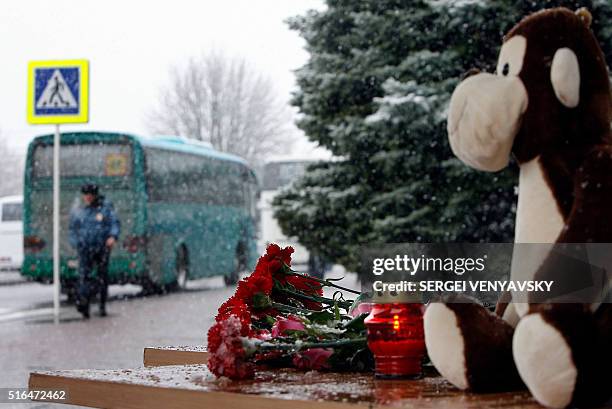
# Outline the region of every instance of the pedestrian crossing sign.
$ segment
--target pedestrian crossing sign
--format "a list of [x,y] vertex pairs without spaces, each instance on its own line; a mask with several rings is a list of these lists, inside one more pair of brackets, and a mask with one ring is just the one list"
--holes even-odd
[[88,95],[89,65],[87,60],[63,60],[59,61],[33,61],[28,64],[28,85],[27,118],[30,124],[88,123]]

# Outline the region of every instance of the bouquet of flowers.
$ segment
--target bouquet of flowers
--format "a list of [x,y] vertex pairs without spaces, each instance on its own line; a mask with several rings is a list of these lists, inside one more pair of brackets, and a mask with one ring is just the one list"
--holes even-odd
[[[365,304],[359,304],[359,297],[355,300],[344,299],[343,293],[361,294],[356,291],[338,285],[334,279],[319,279],[292,270],[290,266],[293,249],[289,247],[281,249],[278,245],[272,244],[267,248],[266,254],[260,258],[253,273],[239,282],[235,294],[222,304],[215,319],[215,323],[208,332],[209,368],[213,374],[234,379],[253,378],[256,366],[293,367],[304,370],[364,371],[373,368],[373,358],[367,346],[364,319],[367,315]],[[331,298],[323,296],[323,287],[330,287],[336,290]]]

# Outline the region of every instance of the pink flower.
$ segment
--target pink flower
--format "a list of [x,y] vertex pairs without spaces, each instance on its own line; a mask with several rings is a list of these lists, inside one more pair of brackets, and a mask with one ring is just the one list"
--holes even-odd
[[210,355],[207,365],[211,372],[217,376],[225,376],[231,379],[245,379],[254,377],[254,365],[247,360],[247,354],[244,347],[243,324],[238,316],[230,314],[227,318],[214,324],[210,329],[208,333],[208,343]]
[[373,304],[371,303],[364,302],[360,303],[350,312],[351,316],[356,317],[364,313],[370,313],[372,309]]
[[297,369],[306,370],[315,370],[328,369],[330,368],[328,360],[333,353],[333,349],[313,348],[297,353],[293,358],[293,364]]
[[305,327],[301,320],[297,316],[293,315],[290,315],[286,318],[279,318],[274,324],[271,330],[271,334],[273,338],[286,335],[286,331],[291,330],[304,331]]

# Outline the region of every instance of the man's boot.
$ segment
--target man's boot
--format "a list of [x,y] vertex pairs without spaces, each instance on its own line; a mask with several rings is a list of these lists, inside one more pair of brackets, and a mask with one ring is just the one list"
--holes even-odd
[[84,319],[89,319],[90,317],[89,308],[89,304],[80,300],[77,305],[77,311],[81,313],[82,314]]

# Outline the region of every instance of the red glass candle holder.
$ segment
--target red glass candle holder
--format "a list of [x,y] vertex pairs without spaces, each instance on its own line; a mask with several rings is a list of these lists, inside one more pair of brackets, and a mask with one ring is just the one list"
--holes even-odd
[[391,303],[387,304],[374,304],[369,315],[364,321],[367,328],[368,346],[374,356],[376,376],[380,378],[418,378],[422,376],[422,362],[425,352],[425,348],[423,324],[423,305],[419,303]]

